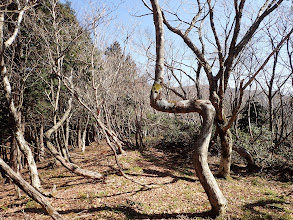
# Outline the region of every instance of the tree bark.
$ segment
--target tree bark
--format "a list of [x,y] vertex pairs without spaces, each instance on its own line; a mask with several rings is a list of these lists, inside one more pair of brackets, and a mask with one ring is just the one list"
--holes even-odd
[[85,152],[86,142],[87,128],[89,121],[89,115],[88,115],[86,123],[82,134],[82,152],[84,153]]
[[231,158],[233,142],[232,135],[229,128],[227,131],[223,131],[220,127],[219,131],[219,135],[221,143],[221,157],[220,161],[219,172],[220,176],[226,178],[230,176]]
[[77,139],[77,144],[78,148],[82,148],[82,136],[81,123],[81,119],[78,120],[78,124]]
[[51,138],[52,134],[56,132],[60,126],[62,126],[65,121],[69,116],[71,111],[72,103],[72,98],[70,98],[68,103],[68,107],[66,111],[60,120],[51,128],[45,133],[46,142],[46,146],[47,148],[56,159],[66,168],[70,171],[78,175],[83,176],[89,178],[97,179],[101,179],[105,176],[97,172],[86,170],[81,168],[75,164],[72,163],[65,159],[57,150],[53,145],[51,142]]
[[[18,155],[20,152],[15,139],[13,134],[12,133],[10,144],[10,155],[9,164],[13,171],[14,171],[18,174],[20,174],[20,165],[18,159],[19,155]],[[14,184],[16,192],[18,199],[22,198],[21,197],[21,192],[18,186]]]
[[66,119],[65,132],[65,139],[64,148],[66,152],[68,159],[70,158],[69,153],[69,148],[68,150],[69,145],[70,129],[70,119],[72,115],[72,114]]
[[227,202],[220,189],[214,177],[209,168],[207,160],[209,142],[211,137],[212,127],[215,115],[215,109],[209,100],[185,100],[176,102],[172,102],[162,99],[162,88],[164,77],[164,40],[163,17],[159,4],[157,0],[151,0],[153,11],[153,17],[156,30],[156,57],[155,80],[151,91],[150,100],[151,106],[155,109],[159,111],[171,113],[183,113],[196,112],[200,114],[203,119],[202,128],[198,137],[194,145],[194,154],[193,156],[196,173],[207,195],[214,212],[218,215],[222,215],[225,213]]
[[219,188],[217,183],[214,177],[209,168],[207,159],[209,143],[210,141],[212,128],[215,112],[213,105],[211,103],[204,106],[204,112],[200,113],[203,117],[202,129],[196,141],[195,146],[193,157],[195,168],[196,173],[207,195],[212,207],[212,211],[217,215],[221,216],[224,214],[227,207],[227,202],[220,189]]
[[4,65],[4,61],[2,57],[2,62],[4,67],[1,74],[4,76],[2,80],[4,85],[4,89],[6,94],[7,103],[9,107],[9,111],[13,122],[13,128],[16,141],[20,149],[25,156],[26,157],[31,179],[32,185],[39,190],[41,190],[41,185],[38,173],[37,168],[32,152],[25,139],[22,130],[19,116],[16,108],[13,101],[11,93],[11,88],[7,73],[6,67]]
[[43,161],[44,157],[45,150],[44,147],[45,147],[44,144],[44,132],[43,121],[41,124],[39,138],[39,160],[42,161]]
[[250,153],[249,151],[248,151],[244,148],[238,145],[233,144],[235,145],[233,145],[233,150],[237,152],[241,157],[245,158],[248,164],[248,166],[252,166],[251,167],[255,166],[255,161],[253,157]]
[[45,196],[44,196],[37,190],[27,182],[18,174],[11,169],[0,157],[0,170],[5,173],[8,177],[12,179],[15,184],[21,189],[30,197],[41,205],[46,212],[54,219],[63,219],[59,213],[54,209]]

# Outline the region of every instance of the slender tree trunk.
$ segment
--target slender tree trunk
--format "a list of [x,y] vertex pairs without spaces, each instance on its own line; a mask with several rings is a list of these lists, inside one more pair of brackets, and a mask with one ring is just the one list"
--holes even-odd
[[[15,139],[13,134],[12,133],[10,144],[10,157],[9,164],[13,171],[15,171],[19,176],[20,174],[20,167],[18,159],[18,154],[20,153]],[[14,185],[18,199],[22,198],[21,197],[21,192],[18,186],[16,185]]]
[[69,116],[71,111],[72,105],[72,98],[70,98],[68,102],[68,108],[60,120],[51,128],[45,133],[46,142],[46,146],[47,148],[54,157],[66,168],[70,171],[78,175],[83,176],[89,178],[97,179],[101,179],[105,176],[97,172],[86,170],[81,168],[75,164],[72,163],[64,158],[61,154],[54,146],[51,142],[51,140],[52,134],[56,133],[56,132],[60,126],[62,126],[65,121]]
[[44,130],[43,123],[41,123],[39,135],[39,160],[42,161],[43,161],[44,157],[45,150],[44,147],[45,147],[44,144]]
[[39,157],[40,153],[39,138],[38,132],[36,126],[34,126],[34,132],[33,130],[34,135],[33,133],[35,147],[34,149],[34,153],[35,161],[39,162],[40,161]]
[[222,177],[226,178],[229,177],[230,173],[231,161],[231,157],[233,144],[232,135],[229,128],[226,132],[223,132],[221,128],[219,130],[219,135],[221,143],[221,157],[220,162],[219,173]]
[[230,129],[224,130],[221,125],[227,124],[227,120],[226,116],[223,111],[218,109],[221,109],[217,103],[218,96],[215,93],[210,96],[212,101],[213,105],[217,111],[216,112],[216,117],[215,122],[217,127],[217,131],[220,138],[221,146],[221,156],[219,170],[219,174],[220,176],[225,178],[229,177],[230,173],[231,162],[231,158],[233,143],[232,135]]
[[82,134],[81,125],[81,121],[79,118],[78,122],[78,126],[77,137],[77,144],[78,148],[82,148]]
[[215,109],[213,107],[211,103],[210,105],[204,106],[205,110],[203,114],[202,113],[203,119],[202,128],[200,134],[196,140],[193,158],[196,173],[207,195],[212,207],[212,211],[217,215],[221,216],[225,213],[227,202],[220,189],[219,188],[217,183],[212,173],[209,168],[207,159],[209,143],[210,141],[213,122],[215,113]]
[[83,131],[82,138],[82,152],[84,153],[85,152],[86,142],[87,128],[89,121],[89,115],[88,115],[86,123]]
[[122,143],[113,131],[105,126],[99,118],[96,118],[97,123],[100,128],[105,131],[105,133],[111,140],[114,144],[118,153],[123,154],[124,152],[124,151],[122,147]]
[[39,190],[41,190],[41,185],[38,173],[36,164],[31,150],[24,138],[23,132],[22,130],[22,126],[20,122],[19,112],[17,112],[17,110],[14,104],[14,99],[13,101],[10,83],[7,74],[7,70],[5,66],[4,65],[4,61],[2,57],[2,62],[4,67],[1,74],[4,76],[2,80],[4,85],[4,89],[6,94],[6,97],[9,108],[9,110],[14,126],[13,126],[15,138],[20,149],[25,156],[27,160],[28,167],[30,174],[31,181],[33,186]]
[[65,142],[64,146],[67,153],[69,152],[68,148],[69,144],[70,130],[70,120],[72,113],[66,120],[65,135]]

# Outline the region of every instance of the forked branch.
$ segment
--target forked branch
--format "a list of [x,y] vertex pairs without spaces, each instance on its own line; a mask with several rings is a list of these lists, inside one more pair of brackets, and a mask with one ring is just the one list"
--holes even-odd
[[150,102],[152,107],[159,111],[171,113],[182,113],[197,112],[202,116],[203,120],[201,131],[194,145],[194,164],[196,173],[207,195],[212,207],[212,210],[218,215],[222,215],[225,211],[227,202],[220,189],[215,179],[208,166],[207,158],[208,150],[215,113],[215,109],[209,100],[198,100],[194,99],[175,102],[171,102],[162,98],[162,88],[164,76],[164,31],[163,26],[164,20],[162,12],[159,5],[158,0],[151,0],[154,21],[156,32],[156,57],[155,80],[151,91]]

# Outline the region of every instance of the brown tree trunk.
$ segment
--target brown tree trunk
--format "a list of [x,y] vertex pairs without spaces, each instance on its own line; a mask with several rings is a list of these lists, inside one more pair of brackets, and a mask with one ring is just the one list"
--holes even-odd
[[44,129],[43,124],[42,122],[40,127],[39,142],[39,159],[41,162],[44,158],[45,149],[43,148],[45,147],[44,144]]
[[248,164],[248,166],[254,167],[255,165],[255,161],[253,157],[250,153],[249,151],[248,151],[244,148],[238,145],[233,144],[235,145],[233,145],[233,150],[237,152],[239,155],[245,159],[246,159],[246,160]]
[[219,135],[221,143],[221,157],[219,171],[220,176],[226,178],[230,176],[231,158],[233,142],[232,137],[232,135],[229,129],[228,130],[223,132],[223,131],[220,127],[219,131]]
[[66,168],[73,173],[78,174],[76,175],[83,176],[88,178],[97,179],[102,179],[104,176],[98,172],[86,170],[81,168],[75,164],[72,163],[67,160],[62,156],[60,154],[49,140],[48,140],[46,145],[48,149],[55,158]]

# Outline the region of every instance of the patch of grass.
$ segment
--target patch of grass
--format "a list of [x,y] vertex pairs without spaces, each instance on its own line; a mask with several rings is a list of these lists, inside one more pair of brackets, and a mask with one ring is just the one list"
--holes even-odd
[[251,179],[251,184],[255,186],[264,186],[264,185],[258,177],[255,177],[252,181]]
[[38,207],[39,204],[35,201],[31,199],[30,198],[26,204],[26,208],[34,208]]
[[264,213],[255,213],[251,211],[247,211],[243,214],[245,215],[241,218],[244,220],[259,220],[272,219],[272,216]]
[[196,213],[198,211],[194,208],[191,208],[187,211],[190,213]]
[[253,203],[245,205],[244,208],[245,214],[243,218],[244,219],[274,219],[290,219],[290,214],[291,212],[285,208],[286,202],[284,197],[282,196],[272,196],[270,195],[268,199],[260,199]]
[[92,204],[94,200],[97,196],[93,193],[92,192],[88,193],[85,192],[81,193],[80,193],[78,197],[80,200],[86,201],[91,204]]
[[137,166],[138,167],[134,167],[130,168],[130,171],[138,173],[142,173],[143,171],[143,169],[142,168]]
[[141,160],[141,158],[137,157],[122,157],[121,156],[120,161],[126,163],[130,163],[135,162]]
[[266,195],[277,196],[276,192],[272,190],[268,189],[265,189],[264,191],[264,195]]
[[78,198],[82,200],[86,200],[89,196],[88,193],[82,192],[83,193],[79,193]]
[[53,178],[57,178],[55,179],[60,178],[64,178],[65,176],[65,174],[57,174],[56,176],[50,177]]
[[8,206],[2,206],[1,204],[1,209],[4,211],[8,210]]
[[106,189],[106,191],[102,191],[97,193],[95,196],[95,197],[100,198],[104,197],[109,195],[109,193]]
[[207,210],[211,209],[211,205],[210,205],[209,201],[205,201],[202,205],[202,207],[206,210]]

